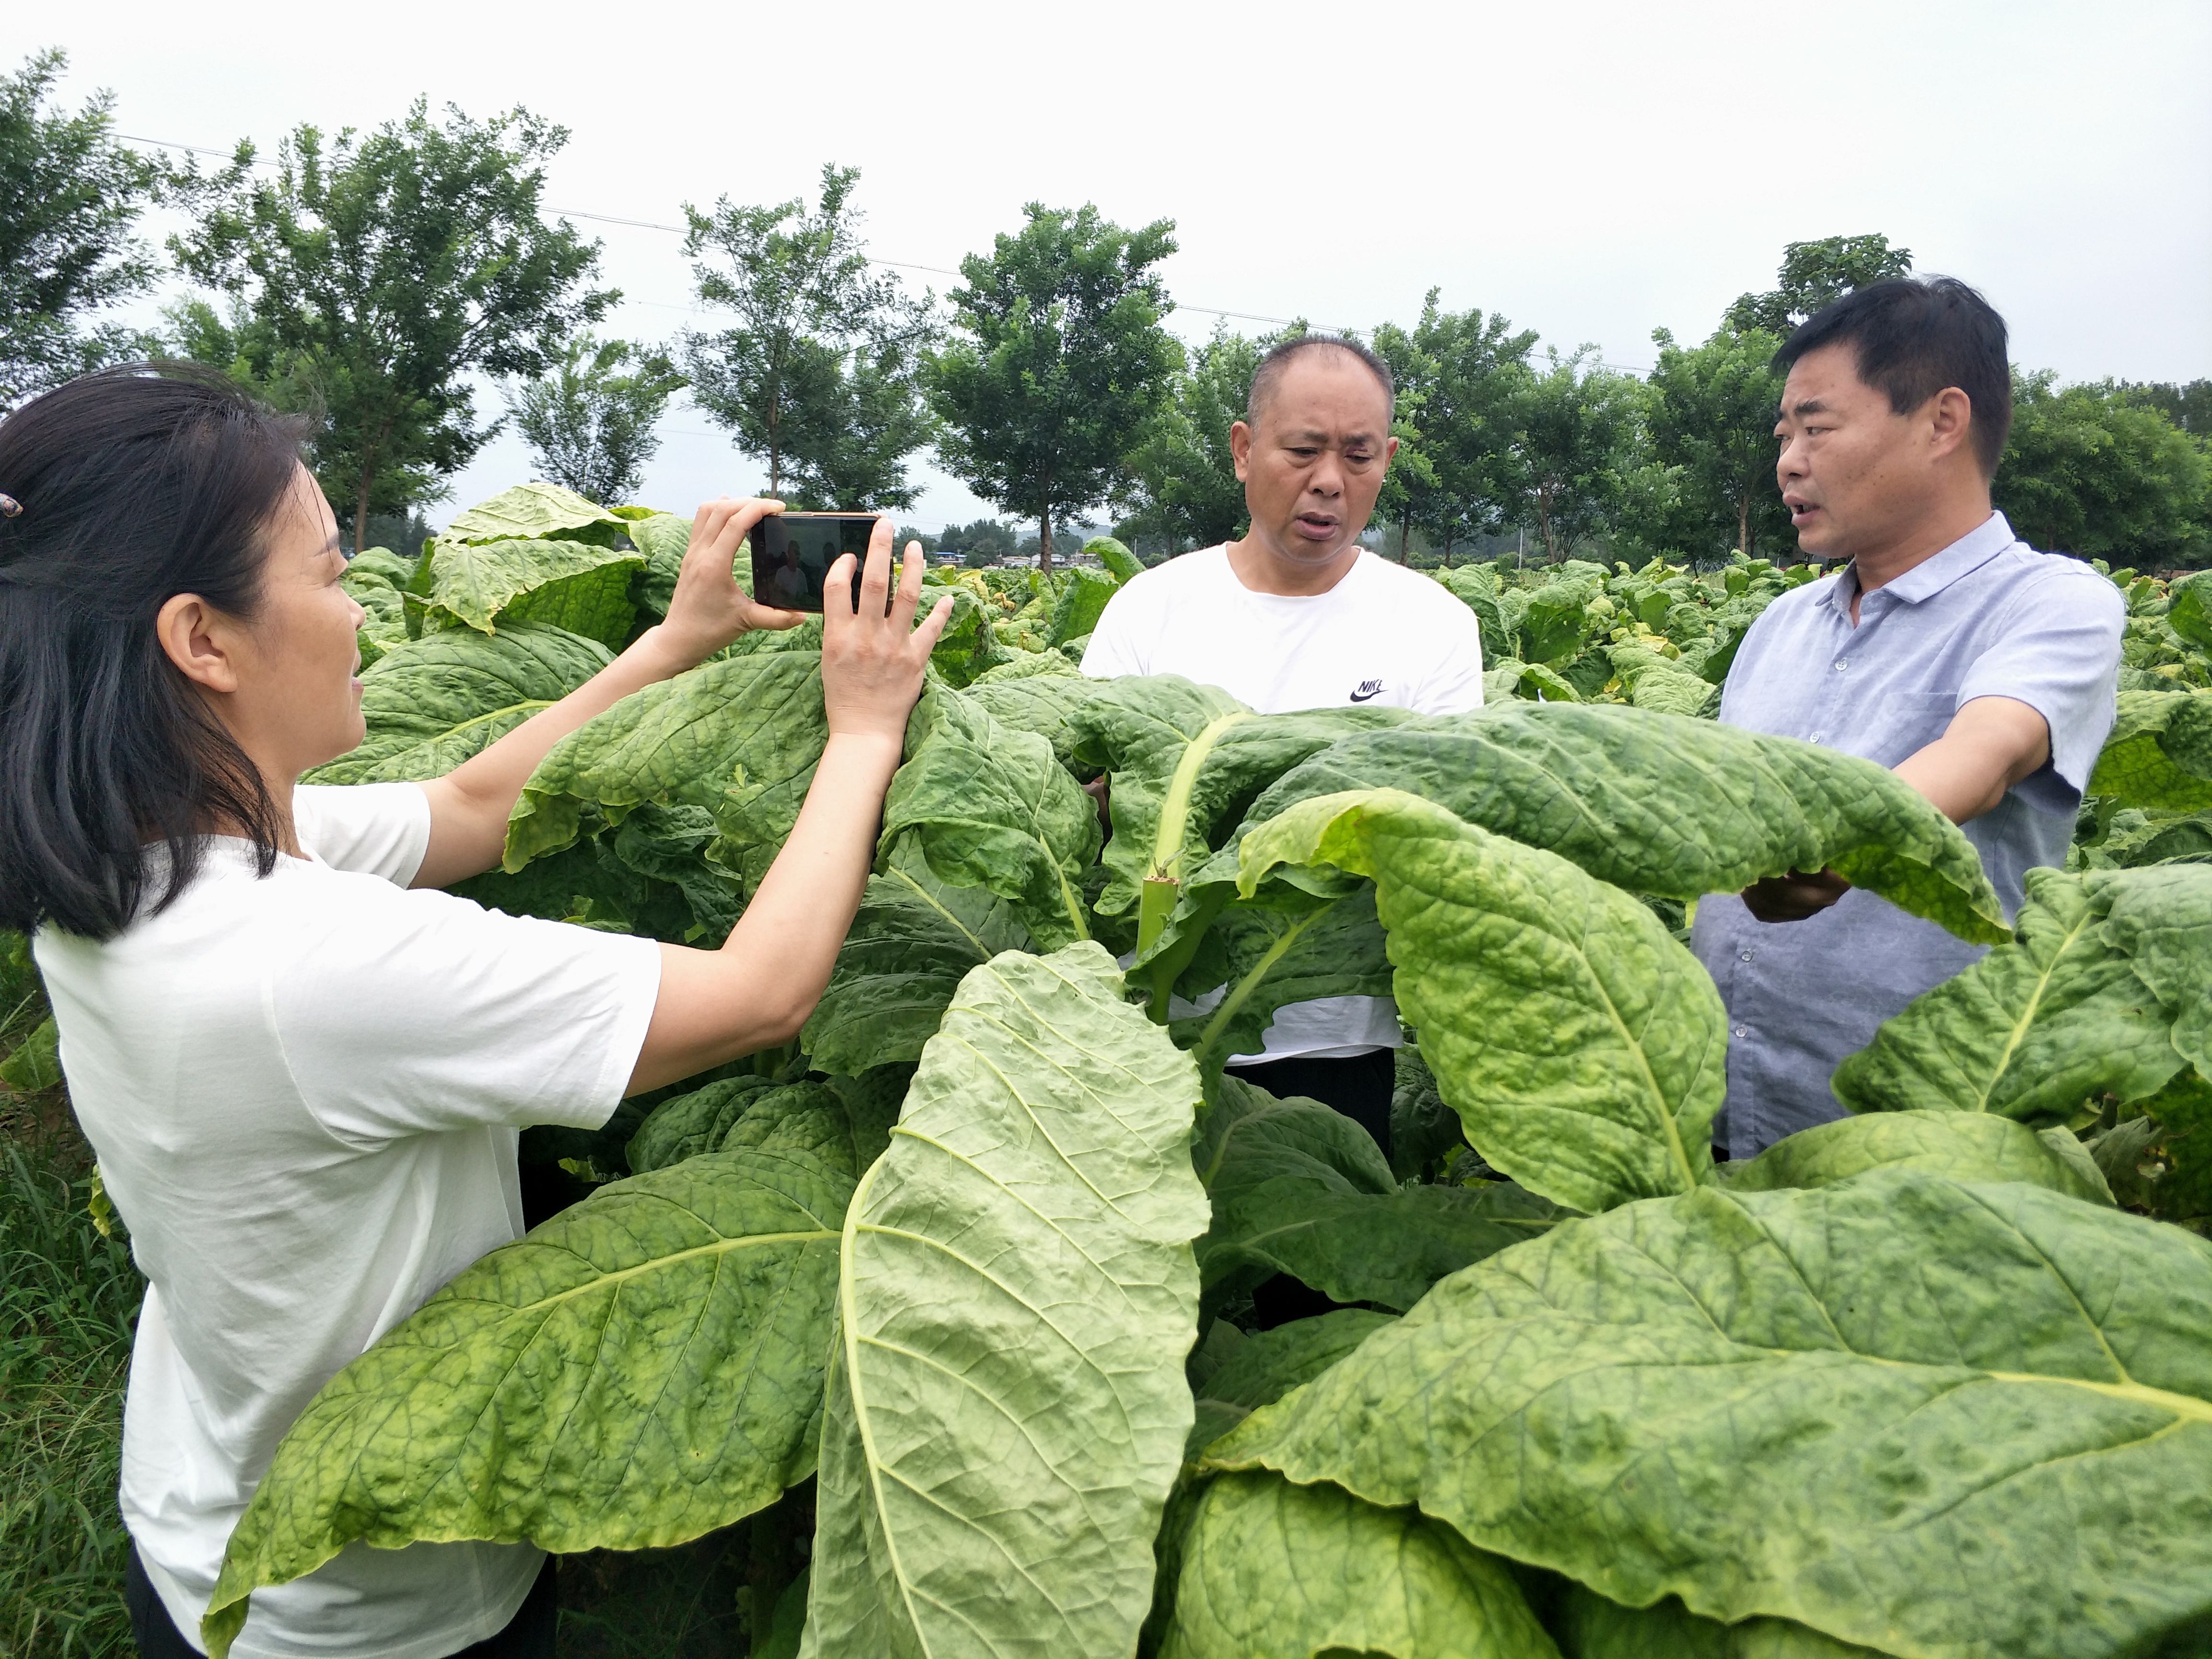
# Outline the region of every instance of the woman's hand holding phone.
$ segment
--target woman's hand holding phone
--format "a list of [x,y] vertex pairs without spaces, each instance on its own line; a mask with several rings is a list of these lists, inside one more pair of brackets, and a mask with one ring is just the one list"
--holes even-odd
[[[833,742],[841,736],[890,738],[895,749],[902,745],[908,716],[921,691],[929,656],[949,620],[952,600],[942,598],[930,615],[915,626],[922,586],[923,556],[919,542],[908,544],[894,593],[891,588],[893,526],[889,519],[878,519],[860,574],[858,610],[831,603],[823,611],[823,679],[829,732]],[[825,592],[836,595],[852,591],[856,559],[848,553],[833,562],[824,580]]]
[[[929,655],[951,616],[949,596],[916,626],[923,567],[920,544],[909,544],[895,593],[891,586],[892,526],[879,519],[860,573],[858,611],[834,603],[825,607],[821,669],[830,735],[796,823],[723,946],[715,951],[663,944],[660,992],[627,1093],[657,1087],[796,1036],[819,1000],[860,902],[873,859],[885,792],[900,759],[908,718],[921,689]],[[848,553],[830,566],[825,588],[835,595],[851,592],[855,559]]]
[[763,518],[783,512],[781,501],[763,498],[736,499],[724,496],[698,507],[690,540],[667,614],[656,630],[678,672],[705,659],[746,632],[757,629],[788,629],[806,620],[801,614],[774,608],[745,595],[734,580],[734,566],[750,531]]

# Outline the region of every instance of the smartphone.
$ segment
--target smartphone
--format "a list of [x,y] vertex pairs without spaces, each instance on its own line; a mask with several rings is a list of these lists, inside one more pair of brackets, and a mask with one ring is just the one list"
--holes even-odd
[[820,613],[824,610],[824,584],[830,567],[846,552],[856,556],[850,602],[854,611],[858,612],[860,573],[879,514],[787,512],[763,518],[750,533],[755,600],[763,605],[797,612]]

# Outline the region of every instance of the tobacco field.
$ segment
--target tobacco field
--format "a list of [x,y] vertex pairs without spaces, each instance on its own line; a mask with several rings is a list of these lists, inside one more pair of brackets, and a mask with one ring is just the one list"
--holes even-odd
[[[1102,540],[1097,569],[932,572],[957,600],[887,802],[877,869],[826,995],[796,1043],[628,1103],[603,1132],[531,1131],[523,1154],[579,1200],[467,1271],[330,1382],[289,1433],[233,1539],[204,1638],[222,1655],[261,1588],[311,1571],[350,1541],[526,1538],[553,1552],[660,1549],[750,1519],[747,1617],[755,1653],[1576,1659],[2187,1656],[2212,1646],[2212,583],[2112,572],[2130,607],[2119,713],[2063,869],[2037,872],[2010,929],[1968,839],[1886,769],[1710,719],[1743,631],[1810,568],[1465,567],[1435,574],[1481,621],[1488,706],[1446,720],[1363,707],[1267,717],[1178,678],[1085,680],[1075,661],[1133,558]],[[456,890],[488,906],[709,946],[723,939],[791,827],[825,739],[815,628],[747,635],[715,660],[622,702],[552,750],[512,815],[502,868]],[[310,783],[434,777],[585,681],[667,604],[688,521],[529,485],[463,514],[416,564],[372,550],[346,578],[364,606],[366,743]],[[1990,951],[1887,1024],[1834,1081],[1851,1115],[1733,1165],[1711,1158],[1729,1034],[1717,992],[1684,944],[1689,906],[1784,870],[1826,867]],[[1287,1002],[1394,994],[1405,1024],[1389,1160],[1361,1128],[1317,1103],[1267,1096],[1226,1069]],[[1261,1330],[1252,1292],[1285,1274],[1335,1307]],[[0,1071],[20,1088],[52,1082],[51,1022]],[[1110,778],[1111,836],[1083,785]]]

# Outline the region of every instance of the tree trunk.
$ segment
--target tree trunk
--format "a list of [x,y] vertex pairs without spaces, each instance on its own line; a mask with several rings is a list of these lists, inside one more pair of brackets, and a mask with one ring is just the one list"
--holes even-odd
[[1750,526],[1751,496],[1747,493],[1739,497],[1739,553],[1747,560],[1750,556],[1752,537]]
[[354,539],[353,550],[356,555],[365,550],[372,472],[367,465],[363,467],[358,489],[354,524]]
[[1040,540],[1039,568],[1041,572],[1049,571],[1053,565],[1052,508],[1048,501],[1042,509],[1040,516]]

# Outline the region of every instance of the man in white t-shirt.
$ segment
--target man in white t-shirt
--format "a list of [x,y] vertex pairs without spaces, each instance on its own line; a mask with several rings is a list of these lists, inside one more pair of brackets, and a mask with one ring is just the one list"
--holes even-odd
[[[1369,703],[1440,715],[1474,710],[1483,702],[1480,628],[1471,610],[1437,582],[1359,546],[1398,441],[1390,434],[1395,392],[1388,367],[1358,342],[1310,333],[1277,344],[1255,372],[1246,418],[1231,428],[1231,449],[1251,521],[1243,539],[1183,555],[1134,578],[1111,599],[1091,637],[1082,666],[1092,677],[1170,673],[1221,687],[1262,714]],[[1361,1122],[1387,1151],[1394,1050],[1402,1040],[1391,1000],[1334,996],[1279,1009],[1260,1054],[1231,1060],[1245,1078],[1274,1092],[1318,1097]]]

